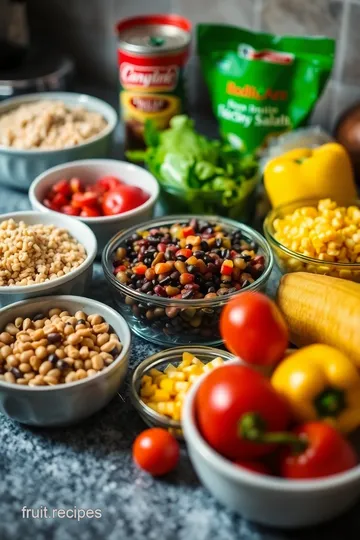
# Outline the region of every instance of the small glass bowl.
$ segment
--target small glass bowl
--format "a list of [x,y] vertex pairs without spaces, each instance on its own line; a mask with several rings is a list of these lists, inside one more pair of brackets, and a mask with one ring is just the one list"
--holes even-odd
[[205,364],[220,356],[226,361],[235,359],[236,357],[228,351],[204,346],[190,346],[185,348],[181,347],[172,348],[161,351],[147,358],[139,364],[133,373],[131,383],[131,400],[134,406],[146,424],[152,427],[160,427],[169,430],[175,437],[182,439],[181,423],[170,418],[155,411],[146,405],[141,399],[139,393],[142,377],[153,368],[159,369],[161,372],[170,363],[176,365],[180,364],[182,360],[182,355],[185,351],[194,355]]
[[206,345],[218,345],[222,343],[218,322],[222,307],[235,295],[247,291],[264,291],[273,266],[273,257],[270,247],[263,236],[248,226],[229,219],[216,216],[202,216],[208,221],[221,223],[225,229],[231,233],[240,230],[244,239],[248,242],[255,241],[258,246],[258,254],[263,255],[265,260],[265,267],[262,275],[250,285],[235,293],[208,299],[187,300],[181,299],[176,300],[166,297],[150,296],[144,293],[131,289],[117,280],[113,273],[113,261],[114,253],[119,246],[123,245],[130,236],[138,231],[167,226],[187,221],[200,216],[188,215],[178,215],[160,219],[158,218],[122,231],[110,240],[103,252],[102,263],[105,277],[114,292],[113,299],[119,311],[124,317],[134,333],[147,340],[160,345],[186,345],[196,343]]
[[[266,238],[269,243],[274,254],[276,263],[282,273],[297,272],[301,271],[305,272],[332,276],[357,282],[360,282],[360,263],[347,263],[323,261],[316,258],[309,257],[294,251],[286,247],[275,238],[274,221],[292,213],[298,208],[308,206],[317,207],[319,199],[312,199],[310,200],[300,200],[277,207],[269,212],[264,222],[264,233]],[[342,207],[355,206],[360,207],[360,201],[351,201],[345,204],[341,202]]]

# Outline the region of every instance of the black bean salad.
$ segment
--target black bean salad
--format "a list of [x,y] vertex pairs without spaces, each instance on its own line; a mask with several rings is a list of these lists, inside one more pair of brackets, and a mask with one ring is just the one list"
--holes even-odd
[[244,239],[240,230],[230,233],[220,224],[192,218],[191,222],[174,224],[170,227],[153,228],[149,230],[138,231],[116,250],[114,261],[114,273],[118,281],[131,289],[153,296],[184,300],[209,299],[236,292],[246,287],[260,277],[264,270],[265,261],[263,255],[257,255],[258,245],[254,242],[249,242]]

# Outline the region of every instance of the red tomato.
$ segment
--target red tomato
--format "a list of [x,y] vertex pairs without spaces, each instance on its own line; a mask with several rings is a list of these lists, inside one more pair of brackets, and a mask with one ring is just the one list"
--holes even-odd
[[69,182],[65,179],[59,181],[53,185],[52,190],[55,193],[60,193],[66,197],[70,197],[72,192],[72,191],[69,184]]
[[282,359],[288,344],[288,328],[282,315],[275,303],[263,294],[255,292],[244,292],[233,298],[223,309],[220,320],[220,326],[221,334],[228,349],[247,363],[267,366],[274,365]]
[[267,432],[284,431],[289,421],[289,412],[286,404],[282,397],[276,393],[268,380],[249,366],[240,365],[222,366],[212,371],[205,377],[198,390],[195,404],[199,428],[204,438],[212,448],[229,459],[234,460],[240,459],[245,460],[256,458],[270,452],[274,449],[274,444],[255,443],[245,439],[241,434],[244,419],[255,414],[259,417]]
[[109,175],[110,176],[105,176],[100,178],[95,184],[98,188],[102,189],[103,193],[107,191],[111,191],[115,190],[120,186],[124,183],[123,182],[117,178]]
[[271,475],[271,471],[270,470],[264,463],[257,461],[252,461],[238,460],[233,463],[238,466],[246,469],[249,471],[266,475]]
[[98,196],[95,192],[87,191],[89,192],[81,193],[76,193],[72,196],[71,203],[75,208],[82,208],[86,206],[93,206],[97,205],[98,201]]
[[52,200],[52,204],[55,208],[59,210],[60,208],[61,207],[68,204],[68,199],[61,193],[56,193]]
[[102,208],[104,215],[116,215],[133,209],[143,204],[150,196],[140,188],[124,184],[116,188],[116,191],[110,191],[105,194],[103,199]]
[[83,206],[81,210],[80,215],[82,217],[97,217],[101,216],[101,215],[100,211],[96,208],[91,206]]
[[74,193],[78,193],[83,191],[83,189],[82,184],[80,179],[75,177],[70,179],[69,184],[72,192]]
[[356,466],[357,462],[356,453],[351,445],[339,432],[329,425],[324,422],[312,422],[295,427],[293,433],[306,440],[308,444],[306,448],[300,451],[290,446],[282,453],[281,460],[281,472],[283,477],[291,479],[309,479],[325,477],[343,472]]
[[79,216],[80,214],[80,209],[74,207],[69,204],[70,205],[65,205],[61,208],[61,212],[68,215],[75,216]]
[[138,466],[154,476],[160,476],[166,474],[174,469],[178,462],[180,454],[179,444],[175,438],[167,431],[161,428],[152,428],[144,431],[137,437],[133,445],[133,459]]

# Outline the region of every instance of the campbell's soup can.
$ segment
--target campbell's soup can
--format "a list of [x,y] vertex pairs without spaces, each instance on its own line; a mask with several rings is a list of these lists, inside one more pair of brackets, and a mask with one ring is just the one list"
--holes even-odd
[[150,119],[159,130],[167,128],[172,117],[183,112],[185,107],[184,67],[188,58],[191,36],[191,22],[179,15],[150,15],[130,18],[120,21],[116,26],[118,37],[118,54],[120,93],[120,109],[125,128],[125,150],[131,150],[142,149],[146,147],[144,136],[145,123]]

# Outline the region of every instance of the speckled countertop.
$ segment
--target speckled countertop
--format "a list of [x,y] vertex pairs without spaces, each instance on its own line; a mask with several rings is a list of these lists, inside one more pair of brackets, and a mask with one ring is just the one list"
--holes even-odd
[[[360,538],[359,505],[340,519],[319,528],[300,531],[280,531],[257,526],[226,510],[200,485],[183,446],[180,465],[177,470],[163,479],[155,480],[132,465],[131,446],[135,437],[145,426],[129,402],[128,385],[131,371],[142,359],[158,349],[152,345],[134,336],[128,378],[120,393],[104,410],[77,426],[59,429],[35,429],[16,424],[0,414],[0,540],[32,539],[133,540],[311,540],[339,539],[350,540]],[[68,519],[30,518],[23,517],[23,507],[36,510],[46,509],[89,509],[101,511],[101,518]],[[28,208],[27,196],[0,188],[0,213]],[[96,265],[94,283],[88,295],[111,305],[111,299],[102,275],[100,265]],[[274,273],[269,288],[274,288],[278,277]]]

